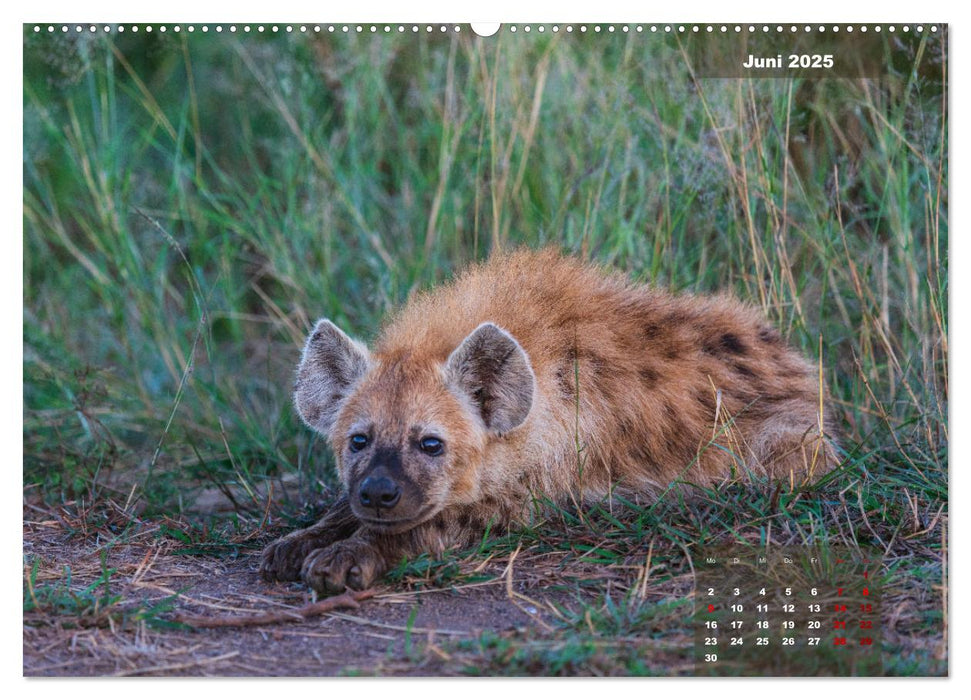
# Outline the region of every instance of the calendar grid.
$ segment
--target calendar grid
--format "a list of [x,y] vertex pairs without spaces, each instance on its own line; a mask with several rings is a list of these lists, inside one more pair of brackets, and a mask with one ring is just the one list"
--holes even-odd
[[879,555],[876,551],[812,546],[767,549],[743,546],[708,549],[696,561],[695,618],[695,658],[697,675],[830,676],[882,676],[880,633],[880,585],[883,574]]

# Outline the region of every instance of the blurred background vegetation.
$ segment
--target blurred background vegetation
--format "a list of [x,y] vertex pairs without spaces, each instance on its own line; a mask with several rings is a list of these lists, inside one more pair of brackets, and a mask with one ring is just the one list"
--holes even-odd
[[879,80],[694,80],[677,39],[644,32],[510,33],[479,39],[463,25],[460,32],[348,33],[110,32],[24,33],[24,486],[49,501],[106,497],[142,511],[263,513],[268,501],[310,501],[335,482],[330,455],[296,417],[290,403],[291,377],[305,333],[324,315],[369,340],[389,309],[498,247],[554,245],[626,271],[639,281],[699,292],[728,289],[762,308],[790,340],[820,362],[846,429],[847,466],[840,483],[864,483],[870,502],[937,514],[947,498],[947,67],[940,35],[886,44],[892,68]]

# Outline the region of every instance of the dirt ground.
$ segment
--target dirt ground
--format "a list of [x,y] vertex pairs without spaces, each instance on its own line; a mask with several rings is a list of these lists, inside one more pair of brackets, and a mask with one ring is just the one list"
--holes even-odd
[[[360,609],[335,612],[306,622],[273,624],[246,629],[154,630],[143,627],[134,630],[41,628],[24,626],[24,674],[30,676],[128,675],[303,676],[352,674],[437,675],[442,665],[435,663],[435,650],[443,662],[449,657],[436,646],[443,640],[467,637],[484,629],[501,630],[536,624],[527,614],[505,599],[496,585],[408,597],[386,592],[363,604]],[[181,608],[198,614],[247,614],[305,604],[305,594],[279,586],[266,586],[253,572],[252,561],[244,567],[228,567],[216,562],[195,562],[189,568],[180,563],[178,574],[145,575],[134,587],[165,593],[192,581],[186,596],[196,604]],[[423,660],[419,663],[407,653],[405,638],[410,634]],[[409,627],[409,618],[414,608],[417,612]],[[170,563],[161,559],[155,563],[163,566]]]
[[[442,640],[467,637],[484,629],[500,631],[539,623],[507,598],[500,581],[478,587],[464,587],[459,590],[402,594],[382,590],[356,610],[342,610],[302,622],[287,622],[247,628],[185,630],[177,629],[153,629],[146,624],[118,630],[117,625],[81,629],[44,624],[36,626],[26,617],[24,629],[24,674],[29,676],[150,675],[210,675],[312,676],[362,672],[370,674],[435,674],[434,651]],[[255,554],[227,561],[146,551],[133,571],[129,565],[120,594],[153,602],[179,594],[178,612],[202,616],[248,615],[298,608],[310,602],[308,592],[299,585],[267,584],[256,573],[258,558]],[[420,664],[406,653],[406,635],[433,654]],[[75,569],[80,562],[68,552],[60,558],[49,544],[43,557],[54,556],[62,562],[75,559]]]
[[[356,609],[343,609],[301,621],[284,621],[248,627],[193,629],[170,624],[179,615],[221,618],[291,611],[311,603],[309,591],[300,584],[268,584],[257,573],[260,543],[251,544],[236,555],[209,556],[187,552],[182,542],[158,534],[159,525],[148,523],[124,542],[103,539],[104,529],[95,534],[73,531],[62,521],[25,519],[24,537],[25,577],[23,644],[24,676],[285,676],[384,675],[429,676],[490,673],[488,659],[482,667],[476,651],[463,652],[462,641],[476,641],[484,631],[505,638],[530,637],[552,630],[555,602],[569,600],[541,561],[548,555],[524,555],[512,567],[507,560],[479,562],[479,580],[447,586],[383,584]],[[690,638],[660,645],[659,652],[671,656],[671,672],[690,672]],[[577,563],[572,573],[583,575],[583,563]],[[589,575],[603,575],[592,566]]]

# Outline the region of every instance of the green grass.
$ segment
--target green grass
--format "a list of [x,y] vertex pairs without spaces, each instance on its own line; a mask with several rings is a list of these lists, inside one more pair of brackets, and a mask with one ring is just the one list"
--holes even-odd
[[632,647],[623,641],[603,643],[586,633],[554,640],[523,640],[514,635],[502,635],[488,633],[473,641],[458,645],[457,652],[472,652],[474,660],[468,661],[462,670],[466,675],[477,676],[491,675],[524,676],[539,675],[552,676],[599,675],[608,672],[614,675],[623,670],[632,675],[662,675],[658,669],[652,674],[644,648]]
[[176,605],[176,595],[152,601],[144,600],[134,603],[119,593],[112,592],[112,577],[117,571],[107,566],[106,553],[103,549],[101,560],[101,574],[89,585],[79,585],[73,582],[71,568],[65,565],[62,577],[51,581],[37,582],[40,560],[35,559],[27,565],[25,573],[23,610],[25,622],[35,625],[41,625],[52,618],[57,619],[57,624],[67,628],[141,626],[156,628],[172,628],[181,626],[166,617]]
[[[331,455],[294,415],[289,390],[302,339],[315,319],[326,315],[357,336],[372,339],[385,315],[409,297],[498,248],[552,244],[620,269],[642,282],[698,292],[729,290],[760,307],[790,341],[818,362],[841,415],[846,464],[805,492],[758,494],[734,485],[686,502],[676,493],[622,521],[560,509],[543,524],[483,547],[547,549],[609,565],[655,537],[659,551],[733,537],[801,542],[858,537],[901,558],[901,580],[942,586],[941,531],[947,520],[948,125],[940,39],[915,41],[895,50],[892,73],[879,80],[692,80],[672,39],[638,34],[470,36],[456,35],[318,36],[144,34],[24,35],[24,482],[47,502],[110,500],[146,517],[172,515],[196,521],[200,530],[180,533],[200,553],[210,537],[201,522],[214,499],[250,524],[283,507],[292,521],[336,485]],[[443,585],[457,579],[448,562],[415,561],[394,570],[401,583],[436,575]],[[921,618],[921,629],[939,628],[941,619]],[[594,654],[582,644],[567,655]],[[597,527],[615,533],[602,543]]]

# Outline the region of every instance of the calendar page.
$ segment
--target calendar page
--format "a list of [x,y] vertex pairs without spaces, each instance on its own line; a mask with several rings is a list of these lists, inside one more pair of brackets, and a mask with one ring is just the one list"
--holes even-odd
[[697,561],[695,600],[695,650],[698,675],[817,676],[879,676],[883,674],[880,633],[883,614],[880,591],[887,574],[878,551],[866,548],[862,550],[826,546],[784,547],[774,550],[744,546],[724,547],[703,552]]
[[7,391],[22,418],[22,517],[22,676],[472,677],[684,677],[697,689],[713,678],[940,678],[951,674],[952,609],[950,495],[951,322],[963,275],[950,276],[950,181],[952,74],[950,25],[934,6],[849,8],[854,21],[841,21],[813,5],[716,11],[626,3],[479,9],[455,2],[445,11],[284,2],[249,8],[146,5],[147,22],[77,4],[63,12],[27,5],[8,65],[21,87],[22,121],[5,131],[22,145],[13,189],[20,248],[5,279],[21,297],[22,393]]

